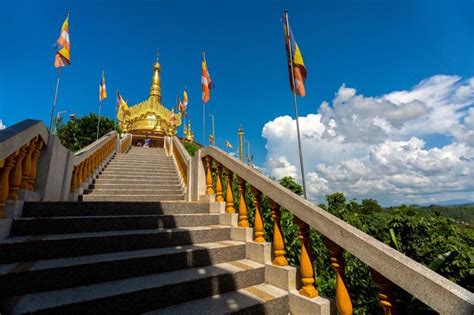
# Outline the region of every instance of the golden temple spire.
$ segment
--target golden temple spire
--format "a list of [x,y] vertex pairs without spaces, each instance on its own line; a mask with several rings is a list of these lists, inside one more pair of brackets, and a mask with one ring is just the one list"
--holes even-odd
[[152,81],[150,89],[150,98],[152,101],[152,105],[155,104],[161,104],[161,88],[160,73],[161,69],[159,61],[159,52],[157,52],[157,59],[154,65],[153,70],[153,74]]

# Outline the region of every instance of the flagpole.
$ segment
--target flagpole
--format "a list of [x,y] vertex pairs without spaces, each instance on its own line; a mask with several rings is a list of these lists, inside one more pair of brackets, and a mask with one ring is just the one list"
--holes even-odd
[[97,135],[96,140],[100,139],[99,138],[100,124],[101,109],[101,105],[102,101],[99,101],[99,107],[98,116],[97,131]]
[[211,141],[213,142],[209,144],[215,145],[215,139],[216,139],[215,137],[214,116],[213,114],[209,114],[209,115],[211,118],[212,133],[214,141]]
[[54,118],[55,108],[56,106],[58,93],[60,80],[61,71],[62,67],[59,67],[57,76],[55,93],[53,102],[51,115],[49,127],[49,131],[51,132]]
[[[292,49],[291,44],[292,46],[291,39],[289,42],[289,53],[291,76],[292,82],[292,86],[294,101],[295,114],[296,118],[297,132],[299,155],[301,173],[304,199],[308,199],[307,198],[304,167],[302,147],[300,133],[299,119],[297,99],[294,72],[293,60]],[[286,36],[290,36],[290,31],[288,17],[288,11],[285,11],[285,21],[287,32]]]

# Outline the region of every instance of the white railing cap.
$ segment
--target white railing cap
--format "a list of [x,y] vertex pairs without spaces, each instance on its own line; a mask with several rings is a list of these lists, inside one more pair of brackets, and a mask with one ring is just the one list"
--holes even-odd
[[0,130],[0,160],[4,160],[18,149],[25,145],[33,138],[39,135],[43,141],[43,142],[47,144],[49,135],[47,130],[43,122],[38,120],[26,119],[16,124],[2,130]]
[[111,131],[92,143],[85,147],[75,153],[75,159],[73,164],[76,165],[86,159],[92,154],[100,148],[102,147],[102,145],[113,137],[117,135],[117,133],[114,129],[114,131]]

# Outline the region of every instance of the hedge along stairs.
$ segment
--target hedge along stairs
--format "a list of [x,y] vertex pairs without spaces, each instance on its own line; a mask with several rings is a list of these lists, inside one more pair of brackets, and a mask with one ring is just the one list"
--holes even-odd
[[22,217],[13,221],[10,236],[0,244],[0,294],[2,314],[120,314],[144,313],[157,314],[221,314],[234,313],[257,314],[288,314],[290,310],[289,292],[266,282],[265,258],[247,246],[251,229],[240,230],[229,225],[235,224],[235,215],[220,213],[224,211],[223,203],[205,202],[184,202],[183,191],[173,160],[158,149],[132,148],[129,153],[116,155],[98,176],[83,197],[84,202],[25,202]]

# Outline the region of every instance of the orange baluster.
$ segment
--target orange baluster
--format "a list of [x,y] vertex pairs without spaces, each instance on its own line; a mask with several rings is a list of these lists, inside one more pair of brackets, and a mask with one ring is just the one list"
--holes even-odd
[[395,285],[392,282],[376,271],[372,269],[370,269],[372,276],[373,281],[376,283],[379,289],[378,295],[379,303],[382,307],[384,311],[384,315],[395,315],[397,314],[395,306],[394,289]]
[[37,163],[40,153],[41,149],[42,149],[44,144],[42,140],[38,138],[35,145],[35,149],[32,154],[31,165],[31,170],[30,175],[28,181],[28,187],[30,190],[34,190],[34,186],[36,178],[37,172]]
[[28,151],[24,159],[23,158],[22,171],[22,180],[20,186],[20,187],[24,189],[28,189],[28,181],[31,173],[31,169],[32,163],[31,165],[32,155],[36,146],[36,138],[32,140],[31,140],[29,144]]
[[313,266],[311,257],[309,251],[309,226],[299,218],[295,217],[295,222],[298,227],[298,232],[301,243],[300,270],[303,287],[299,290],[300,294],[312,298],[320,295],[315,286],[315,280]]
[[223,190],[222,185],[222,179],[221,174],[222,176],[222,165],[218,163],[217,162],[216,186],[216,202],[223,202],[225,201],[224,198],[222,190]]
[[213,185],[213,181],[211,169],[211,165],[212,161],[210,157],[208,156],[205,157],[206,165],[206,194],[210,195],[214,194]]
[[237,176],[239,195],[240,195],[239,202],[239,227],[249,227],[248,216],[246,203],[245,196],[245,188],[246,182],[242,179],[238,177]]
[[280,222],[280,206],[276,203],[273,200],[269,199],[269,204],[272,211],[272,215],[274,222],[273,244],[274,252],[275,257],[272,262],[274,265],[283,266],[288,265],[288,261],[285,256],[285,247],[284,242],[283,235]]
[[264,224],[261,213],[261,192],[255,188],[253,187],[252,186],[253,201],[255,209],[254,220],[254,241],[258,243],[260,243],[265,242],[264,235]]
[[343,315],[347,315],[352,314],[352,303],[346,286],[344,282],[343,271],[344,273],[344,266],[343,249],[335,243],[325,237],[324,241],[330,253],[331,265],[332,268],[336,274],[336,306],[339,314]]
[[15,153],[7,157],[5,161],[0,161],[0,167],[1,165],[0,172],[0,218],[5,218],[6,214],[4,210],[9,191],[10,186],[9,185],[9,175],[11,170],[15,164],[15,158],[20,153],[18,149]]
[[9,191],[8,199],[17,200],[18,198],[18,191],[19,191],[22,179],[22,166],[23,160],[26,156],[29,144],[24,145],[20,150],[19,148],[19,154],[16,160],[15,166],[14,167],[11,171],[9,177],[10,190]]
[[229,213],[235,213],[236,211],[234,207],[233,194],[233,174],[230,170],[226,169],[225,172],[227,181],[226,190],[226,212]]

